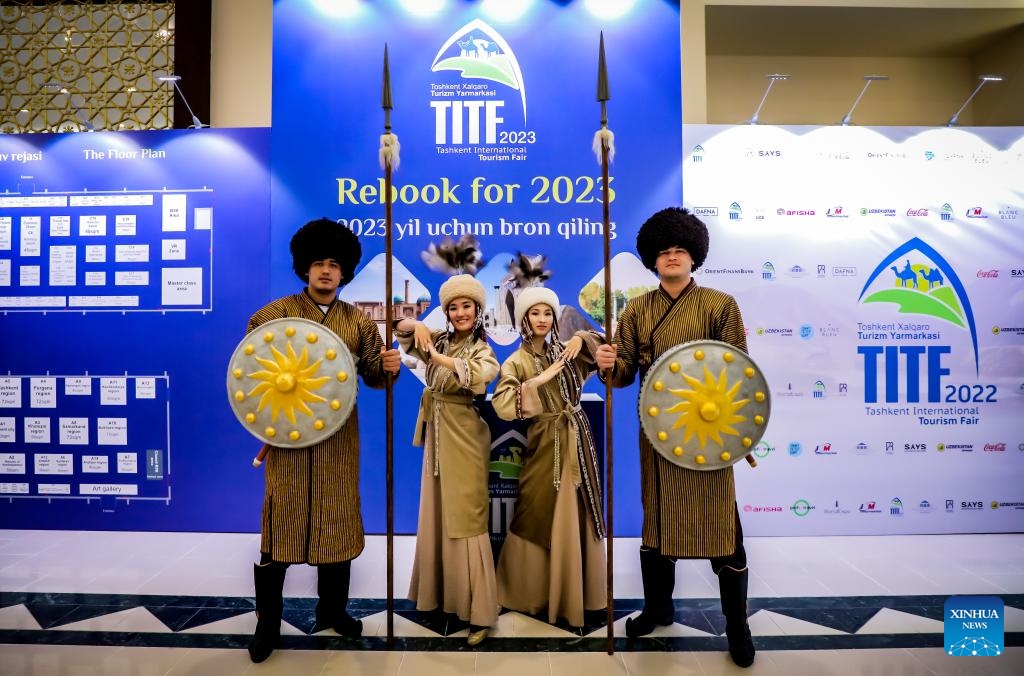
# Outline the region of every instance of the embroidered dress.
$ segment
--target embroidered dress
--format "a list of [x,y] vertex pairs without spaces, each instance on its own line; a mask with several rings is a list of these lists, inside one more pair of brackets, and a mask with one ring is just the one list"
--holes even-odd
[[526,342],[504,362],[492,402],[497,414],[505,420],[529,419],[526,459],[519,480],[519,495],[510,528],[500,555],[497,569],[499,602],[502,606],[536,615],[546,608],[549,623],[554,623],[562,616],[573,626],[584,625],[584,611],[606,608],[606,569],[603,543],[604,530],[601,476],[591,428],[580,407],[581,385],[594,369],[593,355],[602,338],[591,332],[582,331],[575,334],[585,341],[583,349],[556,377],[538,386],[535,379],[561,355],[563,345],[550,346],[546,354],[538,354]]
[[[731,555],[736,549],[736,499],[733,467],[712,471],[689,470],[674,464],[656,453],[641,429],[639,436],[643,514],[642,542],[645,547],[660,550],[663,555],[684,558],[709,558]],[[747,350],[744,327],[738,306],[732,296],[716,290],[699,286],[692,281],[675,300],[660,288],[630,300],[620,316],[614,341],[618,346],[618,358],[612,374],[613,384],[618,387],[628,386],[638,377],[642,380],[651,364],[673,346],[694,340],[712,339],[729,343],[743,351]]]
[[399,343],[407,353],[427,362],[426,378],[427,386],[422,395],[413,444],[424,448],[417,540],[409,596],[420,610],[441,609],[477,626],[491,626],[497,622],[498,608],[493,558],[488,529],[489,500],[488,480],[491,440],[490,431],[473,404],[473,396],[483,394],[498,373],[498,362],[488,342],[471,339],[449,344],[444,332],[435,332],[432,338],[439,351],[455,359],[455,371],[428,361],[425,354],[415,347],[413,335],[396,332]]
[[[273,560],[284,563],[306,563],[314,565],[347,561],[357,557],[365,545],[359,495],[359,441],[358,414],[355,407],[343,426],[331,437],[308,448],[272,448],[265,465],[266,486],[261,525],[261,551],[270,554]],[[356,362],[358,373],[369,387],[383,388],[386,382],[380,355],[383,343],[377,326],[355,307],[339,300],[333,301],[324,312],[306,292],[274,300],[253,314],[248,325],[249,332],[269,321],[289,317],[299,317],[319,322],[331,329],[344,341]]]

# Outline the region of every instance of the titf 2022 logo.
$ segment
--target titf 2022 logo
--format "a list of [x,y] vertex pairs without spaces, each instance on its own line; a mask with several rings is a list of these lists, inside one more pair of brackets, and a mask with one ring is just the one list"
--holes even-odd
[[480,19],[475,19],[451,35],[438,51],[431,65],[431,71],[459,71],[462,81],[454,83],[435,83],[431,85],[431,106],[435,113],[435,143],[458,145],[470,144],[533,143],[532,132],[525,131],[499,133],[505,120],[499,113],[506,103],[501,98],[501,88],[507,87],[519,93],[525,127],[527,103],[524,79],[518,60],[508,43],[496,30]]
[[951,656],[1000,656],[1004,650],[1004,602],[997,596],[954,596],[947,599],[944,605],[944,651]]
[[858,323],[859,353],[863,357],[865,403],[877,403],[880,397],[887,403],[904,402],[914,403],[922,401],[921,378],[926,384],[924,396],[928,402],[958,403],[995,401],[995,385],[954,385],[944,382],[950,373],[951,354],[954,348],[946,334],[962,330],[969,332],[974,358],[976,377],[979,371],[977,330],[969,298],[953,268],[940,253],[919,238],[913,238],[897,248],[882,260],[869,276],[858,299],[861,304],[890,303],[897,306],[896,312],[902,315],[915,315],[921,319]]

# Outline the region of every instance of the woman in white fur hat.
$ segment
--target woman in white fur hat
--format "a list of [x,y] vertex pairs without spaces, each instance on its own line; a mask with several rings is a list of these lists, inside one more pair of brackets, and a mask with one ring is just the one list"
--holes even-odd
[[470,623],[468,645],[480,644],[497,621],[498,613],[494,565],[488,526],[488,469],[491,445],[491,432],[474,405],[474,397],[482,396],[499,371],[497,359],[486,338],[482,321],[486,301],[484,286],[468,273],[450,277],[440,288],[440,300],[447,319],[449,330],[432,332],[421,322],[406,318],[395,323],[395,335],[404,351],[426,363],[426,384],[416,425],[414,445],[425,447],[416,548],[409,595],[419,610],[442,610]]
[[498,561],[498,601],[504,607],[535,615],[546,611],[547,621],[553,624],[563,617],[572,627],[585,626],[585,611],[603,611],[606,607],[606,562],[603,544],[604,530],[601,478],[596,449],[588,420],[580,408],[581,386],[594,369],[593,354],[603,338],[591,331],[579,331],[564,344],[558,338],[559,299],[552,290],[539,286],[528,286],[517,295],[513,314],[523,340],[519,348],[504,362],[493,398],[494,410],[505,420],[530,420],[525,464],[519,476],[519,496],[512,521]]

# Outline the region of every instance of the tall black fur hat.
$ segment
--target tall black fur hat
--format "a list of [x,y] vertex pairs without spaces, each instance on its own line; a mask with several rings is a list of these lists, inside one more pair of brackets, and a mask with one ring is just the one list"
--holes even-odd
[[302,282],[308,282],[308,274],[310,266],[313,262],[330,258],[338,262],[341,268],[342,277],[341,282],[342,286],[351,281],[361,258],[361,247],[358,237],[348,228],[327,218],[320,218],[307,223],[294,234],[290,242],[290,250],[293,261],[293,269]]
[[655,213],[639,229],[636,240],[636,247],[644,266],[656,272],[656,260],[660,252],[674,246],[678,246],[687,250],[694,262],[693,271],[697,270],[705,261],[709,246],[709,234],[705,224],[685,208],[669,207]]

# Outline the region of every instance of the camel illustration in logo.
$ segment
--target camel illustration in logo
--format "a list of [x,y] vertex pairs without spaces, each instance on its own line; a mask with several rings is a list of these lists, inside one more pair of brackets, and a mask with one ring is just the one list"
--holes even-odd
[[493,41],[488,40],[470,35],[465,41],[456,41],[460,49],[460,56],[470,58],[488,58],[500,54],[499,46]]
[[912,268],[908,259],[904,268],[901,272],[894,266],[889,266],[899,280],[900,286],[906,288],[908,284],[912,287],[916,287],[917,283],[917,275]]
[[936,267],[931,267],[926,274],[923,270],[919,270],[918,273],[928,285],[928,289],[932,289],[935,285],[942,286],[944,282],[944,279],[940,272]]

